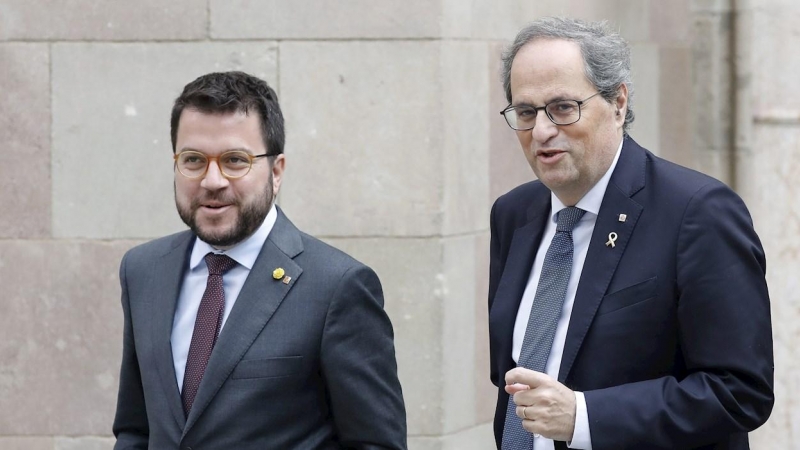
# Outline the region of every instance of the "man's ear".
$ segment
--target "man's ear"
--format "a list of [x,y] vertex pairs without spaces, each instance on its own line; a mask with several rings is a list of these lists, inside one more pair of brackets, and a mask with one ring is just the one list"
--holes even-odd
[[627,112],[628,96],[628,90],[626,84],[621,84],[617,91],[617,96],[614,102],[614,105],[616,109],[616,114],[615,119],[617,123],[620,127],[624,124],[625,118]]
[[278,195],[282,181],[282,177],[285,169],[285,154],[278,154],[275,158],[272,164],[272,179],[274,196]]

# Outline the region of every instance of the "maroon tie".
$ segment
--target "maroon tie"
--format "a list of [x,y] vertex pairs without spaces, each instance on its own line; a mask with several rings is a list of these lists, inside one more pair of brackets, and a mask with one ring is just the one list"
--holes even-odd
[[201,381],[220,330],[224,313],[225,299],[223,287],[223,274],[238,264],[228,256],[209,253],[204,257],[208,268],[207,285],[198,310],[186,364],[182,392],[182,398],[184,410],[187,416],[191,409]]

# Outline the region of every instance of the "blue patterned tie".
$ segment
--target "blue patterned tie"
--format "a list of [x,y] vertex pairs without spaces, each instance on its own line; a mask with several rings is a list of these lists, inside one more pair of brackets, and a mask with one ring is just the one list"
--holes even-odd
[[[548,249],[542,266],[541,273],[522,345],[518,366],[544,373],[565,298],[567,287],[572,271],[573,248],[572,230],[586,211],[575,207],[568,207],[558,212],[556,232]],[[502,450],[510,450],[533,449],[533,435],[522,428],[522,420],[516,415],[513,397],[509,397],[502,442]]]

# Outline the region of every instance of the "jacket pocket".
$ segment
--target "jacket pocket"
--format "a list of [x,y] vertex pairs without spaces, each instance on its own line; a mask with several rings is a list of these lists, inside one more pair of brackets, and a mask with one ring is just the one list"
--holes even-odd
[[597,312],[596,316],[607,314],[651,299],[656,296],[656,283],[657,277],[654,277],[633,285],[616,291],[603,297]]
[[231,375],[231,379],[273,378],[291,376],[300,373],[302,365],[302,356],[287,356],[262,359],[246,360],[240,361]]

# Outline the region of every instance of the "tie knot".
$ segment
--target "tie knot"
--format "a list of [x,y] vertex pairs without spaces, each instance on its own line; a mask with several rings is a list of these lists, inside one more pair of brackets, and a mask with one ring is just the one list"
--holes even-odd
[[205,257],[205,259],[208,269],[210,275],[223,275],[237,264],[235,260],[225,255],[220,254],[208,253]]
[[557,232],[571,232],[576,224],[581,219],[585,212],[584,210],[576,207],[568,207],[559,211],[557,219]]

